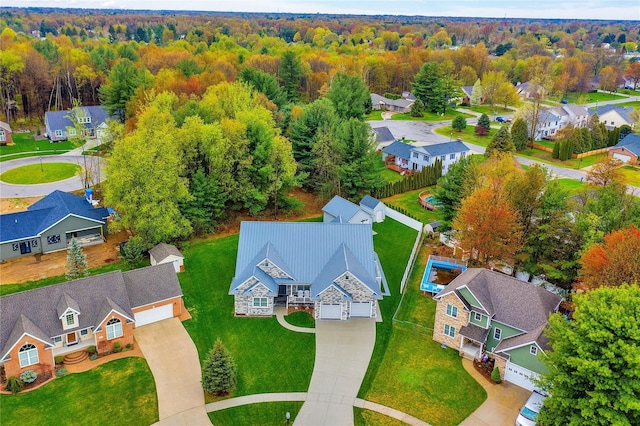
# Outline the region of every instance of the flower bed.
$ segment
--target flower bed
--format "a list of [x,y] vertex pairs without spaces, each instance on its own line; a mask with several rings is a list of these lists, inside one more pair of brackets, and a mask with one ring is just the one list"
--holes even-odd
[[491,374],[494,368],[495,361],[489,357],[486,361],[480,360],[475,360],[473,363],[475,369],[486,379],[490,382],[494,383],[491,378]]

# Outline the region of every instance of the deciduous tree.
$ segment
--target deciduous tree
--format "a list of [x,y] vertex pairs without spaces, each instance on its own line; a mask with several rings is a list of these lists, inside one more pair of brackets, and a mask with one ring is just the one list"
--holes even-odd
[[620,160],[613,158],[594,164],[587,173],[586,181],[599,186],[605,186],[612,183],[622,184],[622,185],[626,184],[626,179],[620,168],[622,164]]

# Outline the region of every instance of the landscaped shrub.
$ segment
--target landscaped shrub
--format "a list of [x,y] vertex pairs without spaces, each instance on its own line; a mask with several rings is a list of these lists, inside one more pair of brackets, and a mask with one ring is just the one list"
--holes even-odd
[[90,355],[89,359],[92,361],[95,361],[97,358],[98,357],[97,354],[93,353],[95,354]]
[[122,348],[120,343],[119,342],[115,342],[113,346],[113,351],[114,353],[118,353],[122,351]]
[[18,377],[14,376],[10,376],[9,378],[8,376],[7,383],[5,389],[10,392],[14,394],[16,394],[22,390],[22,383]]
[[96,353],[96,346],[90,346],[87,348],[87,352],[90,354],[92,354]]
[[61,368],[56,371],[56,376],[58,377],[62,377],[68,374],[68,373],[67,369],[63,368]]
[[64,356],[60,355],[56,356],[54,358],[56,364],[61,364],[63,362],[64,358]]
[[429,186],[435,185],[440,177],[442,176],[442,163],[440,159],[437,159],[433,165],[425,167],[419,172],[406,177],[403,180],[392,183],[388,183],[377,190],[373,194],[375,198],[384,198],[409,191]]
[[126,349],[128,350],[132,350],[133,348],[133,344],[131,343],[127,343],[125,346]]
[[490,132],[487,129],[479,125],[478,124],[475,128],[475,134],[478,136],[485,136]]
[[460,132],[465,130],[466,129],[467,123],[465,117],[461,115],[458,115],[453,119],[452,124],[452,129]]
[[557,159],[559,158],[560,148],[560,142],[555,142],[553,146],[552,157],[553,159]]
[[235,387],[237,380],[237,375],[236,366],[233,359],[223,346],[220,339],[218,337],[214,348],[210,350],[204,363],[202,378],[202,384],[205,391],[214,395],[224,395],[230,393]]
[[20,374],[20,380],[24,383],[32,383],[37,379],[38,375],[35,371],[31,370],[27,370]]
[[496,365],[493,370],[491,374],[491,379],[496,383],[501,383],[501,380],[499,368]]

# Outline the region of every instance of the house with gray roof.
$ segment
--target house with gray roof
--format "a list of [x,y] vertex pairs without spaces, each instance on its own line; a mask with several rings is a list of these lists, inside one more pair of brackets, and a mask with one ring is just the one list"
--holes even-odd
[[[70,111],[46,111],[45,118],[46,135],[52,143],[71,139],[79,139],[102,138],[105,134],[108,128],[106,122],[109,117],[107,112],[102,106],[83,106],[78,108],[74,108]],[[81,125],[83,134],[79,134],[74,121]]]
[[160,243],[149,250],[150,260],[151,265],[167,263],[173,264],[176,272],[184,272],[184,257],[180,251],[173,245],[164,243]]
[[382,160],[387,164],[393,164],[402,170],[415,171],[420,171],[425,167],[433,165],[438,159],[442,164],[442,174],[446,174],[450,166],[466,156],[471,155],[471,150],[462,141],[453,141],[430,145],[418,146],[399,141],[395,141],[382,150]]
[[39,374],[52,372],[55,365],[55,357],[87,352],[88,347],[95,347],[98,354],[112,351],[116,342],[122,347],[133,342],[133,332],[134,328],[166,319],[180,316],[184,309],[181,288],[172,264],[163,264],[126,272],[116,271],[8,295],[0,297],[0,365],[4,366],[6,376],[17,376],[29,368]]
[[[587,127],[589,120],[589,114],[586,108],[582,106],[573,104],[566,104],[558,107],[544,109],[540,112],[535,137],[536,140],[547,139],[554,139],[559,131],[565,128],[570,124],[577,128]],[[531,133],[531,128],[528,132]]]
[[234,315],[261,316],[273,316],[275,305],[283,305],[289,311],[300,309],[311,311],[316,319],[330,319],[345,320],[355,317],[378,318],[377,301],[389,293],[382,267],[373,247],[372,224],[366,224],[294,222],[241,222],[235,273],[228,293],[234,296]]
[[628,134],[617,144],[609,150],[608,154],[609,158],[614,158],[629,164],[640,164],[640,135],[634,134]]
[[76,238],[81,245],[90,245],[104,242],[108,231],[107,222],[109,214],[106,208],[95,208],[91,202],[83,197],[61,191],[55,191],[27,208],[26,211],[0,215],[0,261],[32,254],[42,254],[67,249],[72,239]]
[[371,94],[372,108],[375,110],[391,111],[396,112],[407,113],[411,111],[411,106],[415,101],[415,97],[408,92],[405,92],[407,98],[394,99],[390,99],[380,95],[373,93]]
[[634,120],[633,115],[635,108],[615,105],[605,105],[595,108],[589,109],[589,116],[598,115],[598,119],[600,123],[604,123],[608,130],[612,130],[617,127],[620,127],[624,125],[629,125],[632,129],[635,129],[636,120]]
[[550,349],[547,338],[544,334],[550,315],[557,312],[561,302],[561,297],[543,288],[494,271],[480,268],[468,268],[434,297],[437,303],[433,339],[460,352],[461,356],[476,360],[487,354],[492,358],[499,369],[503,379],[529,390],[536,389],[535,380],[539,374],[546,372],[546,368],[540,357]]

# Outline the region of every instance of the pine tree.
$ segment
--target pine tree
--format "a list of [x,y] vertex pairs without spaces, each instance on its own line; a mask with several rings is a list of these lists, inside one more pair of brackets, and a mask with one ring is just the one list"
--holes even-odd
[[211,349],[204,362],[202,377],[202,384],[205,391],[214,395],[225,395],[229,393],[235,388],[237,381],[237,373],[236,366],[231,356],[223,346],[220,339],[218,338],[213,349]]
[[88,266],[86,260],[86,256],[76,238],[72,238],[67,254],[67,271],[65,275],[67,280],[71,280],[87,276],[88,274]]
[[518,151],[525,149],[527,147],[528,137],[528,127],[526,122],[521,118],[516,118],[511,127],[511,138],[515,146]]
[[490,131],[490,120],[487,114],[483,114],[479,117],[478,122],[478,126],[482,127],[488,131]]
[[559,159],[560,151],[560,142],[555,142],[553,147],[552,156],[553,159]]
[[466,119],[462,115],[458,115],[453,119],[452,124],[452,129],[456,131],[461,132],[465,130],[467,125]]
[[511,153],[515,152],[515,147],[512,141],[509,132],[504,125],[494,136],[490,143],[488,145],[484,154],[488,157],[496,152],[504,152]]

